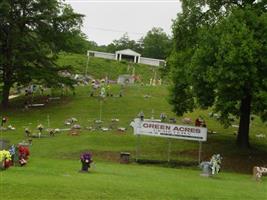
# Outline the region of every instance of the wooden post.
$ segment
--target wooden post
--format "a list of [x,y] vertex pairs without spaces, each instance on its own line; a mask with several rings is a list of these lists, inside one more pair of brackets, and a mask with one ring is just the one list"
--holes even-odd
[[100,107],[99,120],[102,121],[102,99],[100,99]]
[[198,162],[200,165],[201,159],[202,147],[202,143],[203,142],[199,141],[199,147],[198,158]]
[[136,159],[135,157],[136,163],[138,161],[140,150],[140,135],[137,135],[136,138]]
[[50,126],[50,117],[48,113],[47,118],[47,128],[51,127]]
[[170,162],[171,158],[171,138],[168,138],[168,155],[167,160],[168,158],[168,164]]
[[87,76],[88,67],[89,61],[89,51],[87,54],[87,61],[86,65],[85,76]]

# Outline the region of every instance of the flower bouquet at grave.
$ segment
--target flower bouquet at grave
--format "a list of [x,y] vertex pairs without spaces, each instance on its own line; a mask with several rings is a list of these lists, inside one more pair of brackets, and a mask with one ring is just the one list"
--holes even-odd
[[8,119],[7,117],[2,117],[1,124],[1,126],[4,126],[5,123],[7,123]]
[[39,129],[38,137],[40,138],[43,130],[44,128],[45,127],[41,124],[40,123],[37,127],[38,131]]
[[92,158],[92,154],[88,152],[84,152],[86,153],[81,154],[80,158],[82,165],[81,173],[82,172],[88,172],[88,168],[90,168],[90,164],[93,162]]
[[12,163],[11,156],[10,152],[5,150],[1,150],[0,153],[0,162],[1,166],[0,164],[0,169],[6,169],[10,167]]
[[14,145],[13,145],[9,148],[9,152],[11,156],[11,165],[14,165],[14,160],[16,152],[16,149]]
[[30,132],[29,128],[25,128],[25,133],[26,137],[30,137],[31,135],[31,130]]
[[106,96],[106,90],[104,86],[102,86],[100,92],[99,96],[100,96],[101,99],[104,99]]
[[28,147],[23,146],[19,146],[18,148],[19,154],[19,162],[21,166],[22,166],[26,165],[30,154]]
[[37,127],[37,128],[41,133],[44,128],[42,124],[39,124]]
[[212,175],[218,174],[219,173],[221,168],[222,158],[220,154],[214,154],[211,159],[210,162],[211,163]]

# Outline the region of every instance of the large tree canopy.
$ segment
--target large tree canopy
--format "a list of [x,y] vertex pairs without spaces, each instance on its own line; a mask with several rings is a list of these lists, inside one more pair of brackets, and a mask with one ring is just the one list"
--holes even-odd
[[147,33],[143,40],[143,48],[144,48],[143,52],[143,56],[152,58],[165,59],[170,54],[172,47],[172,41],[168,35],[164,32],[162,28],[158,28],[154,27]]
[[10,89],[14,83],[25,85],[34,80],[47,85],[56,85],[60,83],[71,84],[71,80],[58,75],[59,68],[56,66],[55,62],[57,52],[61,50],[72,48],[73,37],[80,33],[80,28],[82,21],[82,15],[73,12],[72,8],[58,0],[2,0],[0,3],[0,76],[2,96],[2,105],[7,108],[8,102],[8,98]]
[[172,66],[173,82],[173,86],[170,100],[174,107],[175,112],[180,115],[188,111],[192,111],[197,106],[202,108],[213,107],[215,111],[220,113],[220,121],[226,125],[229,125],[229,118],[232,114],[240,119],[237,140],[237,144],[241,147],[249,147],[249,130],[250,116],[252,112],[259,114],[263,120],[267,118],[267,32],[267,23],[266,0],[259,1],[249,0],[229,0],[225,1],[203,0],[183,0],[183,12],[179,14],[173,25],[175,48],[169,60]]

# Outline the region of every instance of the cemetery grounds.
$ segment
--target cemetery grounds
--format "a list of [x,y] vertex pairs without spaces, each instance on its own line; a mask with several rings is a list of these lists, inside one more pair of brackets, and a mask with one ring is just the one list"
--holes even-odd
[[[24,110],[20,106],[24,100],[20,97],[13,100],[9,111],[2,113],[10,118],[8,123],[17,128],[15,131],[1,132],[1,139],[6,139],[15,144],[26,139],[23,128],[27,127],[36,132],[36,126],[41,123],[46,127],[49,119],[49,126],[55,128],[66,128],[63,123],[67,118],[75,117],[83,128],[78,136],[72,136],[67,132],[61,132],[52,137],[33,138],[33,143],[30,147],[30,158],[28,164],[23,167],[12,167],[7,170],[0,172],[0,199],[129,199],[190,199],[194,200],[221,199],[253,199],[262,200],[267,199],[267,177],[263,177],[260,183],[252,179],[252,166],[257,165],[267,165],[267,138],[257,138],[257,134],[262,133],[266,135],[266,124],[262,123],[257,116],[252,123],[250,136],[252,148],[248,150],[238,150],[235,145],[235,127],[224,128],[216,119],[209,117],[210,110],[205,111],[201,110],[183,115],[193,120],[201,114],[205,119],[209,130],[217,133],[208,135],[208,141],[203,144],[202,160],[209,160],[211,155],[218,152],[223,156],[222,170],[219,174],[211,178],[201,177],[197,162],[198,148],[198,142],[177,140],[171,140],[171,163],[165,162],[167,158],[168,139],[141,136],[139,143],[139,159],[145,161],[141,164],[135,162],[137,139],[129,125],[141,110],[145,113],[145,118],[149,118],[153,115],[157,119],[162,111],[170,117],[175,117],[167,101],[168,89],[164,86],[153,87],[149,86],[134,85],[124,88],[123,97],[107,97],[102,104],[102,114],[103,126],[110,127],[112,117],[120,119],[117,126],[128,128],[126,132],[119,132],[115,130],[104,132],[100,130],[95,131],[85,130],[84,127],[95,126],[94,121],[100,117],[100,103],[98,98],[89,96],[89,87],[77,87],[75,96],[69,95],[51,102],[43,107]],[[80,154],[85,151],[92,151],[94,163],[87,174],[77,172],[81,169]],[[120,164],[119,160],[120,152],[131,152],[131,164]],[[118,94],[120,87],[112,86],[112,93]],[[178,125],[182,118],[176,117]],[[236,120],[233,124],[238,124]]]

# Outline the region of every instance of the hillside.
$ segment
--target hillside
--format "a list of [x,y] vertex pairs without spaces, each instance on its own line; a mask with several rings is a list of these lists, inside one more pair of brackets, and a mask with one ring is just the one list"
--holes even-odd
[[[37,125],[41,123],[46,127],[61,128],[69,128],[64,125],[64,121],[71,117],[77,118],[78,122],[82,127],[79,136],[71,136],[68,131],[62,131],[53,137],[45,133],[43,139],[33,138],[33,143],[30,147],[31,154],[29,162],[24,168],[13,167],[5,171],[1,171],[1,196],[5,199],[61,199],[197,199],[202,200],[219,198],[223,199],[265,199],[267,186],[265,177],[260,185],[251,180],[251,170],[253,165],[262,165],[267,162],[266,154],[267,144],[266,138],[256,138],[257,133],[266,134],[266,126],[256,117],[251,126],[251,137],[252,149],[240,151],[235,145],[235,127],[225,128],[208,115],[209,111],[197,110],[184,116],[194,119],[200,115],[204,117],[210,130],[217,132],[208,136],[208,141],[203,143],[202,160],[208,160],[213,153],[220,153],[223,157],[222,172],[216,177],[210,179],[199,177],[200,171],[197,166],[198,148],[198,142],[178,140],[171,140],[171,162],[167,164],[168,139],[142,136],[139,142],[139,154],[138,159],[145,161],[146,165],[135,164],[137,139],[128,123],[143,109],[146,118],[154,117],[158,118],[161,112],[165,112],[170,117],[175,117],[167,101],[168,91],[165,86],[156,87],[136,85],[124,88],[122,97],[117,97],[121,87],[112,84],[111,91],[115,96],[106,98],[102,105],[102,113],[103,127],[110,127],[112,117],[120,120],[116,126],[128,128],[126,132],[118,132],[116,128],[110,131],[104,132],[98,129],[89,131],[86,127],[97,127],[94,121],[100,118],[100,103],[98,97],[90,97],[89,93],[90,87],[78,87],[75,96],[65,96],[58,100],[51,101],[43,107],[24,110],[19,106],[23,104],[23,97],[11,101],[12,109],[1,114],[9,116],[9,123],[16,127],[15,131],[1,131],[1,139],[9,140],[11,144],[27,140],[23,129],[28,126],[35,134]],[[89,174],[77,173],[81,166],[79,159],[80,153],[91,150],[95,162]],[[119,164],[120,152],[131,152],[131,164],[127,165]],[[39,103],[43,98],[36,96],[34,102]],[[157,161],[159,165],[148,165],[152,161]],[[182,123],[181,118],[176,117],[178,124]]]
[[[134,154],[136,142],[132,134],[133,131],[129,124],[137,115],[142,110],[149,119],[152,115],[158,119],[161,112],[165,112],[170,119],[176,116],[171,110],[171,106],[167,103],[168,91],[165,86],[157,87],[150,87],[137,85],[123,88],[123,98],[116,97],[122,89],[116,85],[111,85],[111,92],[115,97],[109,97],[103,102],[101,118],[105,122],[101,125],[108,128],[111,124],[111,118],[117,118],[121,121],[116,125],[127,128],[126,134],[120,134],[115,130],[110,131],[113,134],[104,133],[99,130],[93,131],[83,130],[80,138],[84,137],[91,141],[89,146],[85,140],[77,138],[80,143],[72,144],[72,140],[64,134],[61,134],[48,144],[44,143],[45,146],[51,145],[55,142],[61,144],[59,140],[64,141],[64,145],[58,148],[62,148],[59,152],[73,152],[69,154],[65,153],[65,157],[71,157],[81,151],[89,147],[92,151],[96,151],[100,159],[109,159],[113,160],[120,151],[128,151]],[[15,132],[7,133],[3,133],[5,137],[16,143],[24,139],[23,128],[27,126],[32,130],[40,123],[46,125],[48,114],[50,119],[50,126],[56,128],[64,128],[64,122],[67,118],[74,117],[78,119],[78,122],[83,128],[97,125],[93,121],[100,118],[100,103],[98,97],[90,97],[90,86],[77,88],[77,92],[76,96],[65,96],[59,101],[52,101],[43,108],[30,109],[29,111],[22,111],[17,109],[18,106],[23,106],[23,98],[12,101],[14,109],[5,114],[10,117],[10,123],[18,128]],[[185,114],[184,117],[190,117],[192,121],[200,115],[204,116],[209,130],[217,133],[208,135],[208,142],[203,143],[203,155],[206,160],[214,153],[221,153],[224,158],[224,170],[241,171],[250,173],[252,165],[267,162],[265,154],[267,147],[267,142],[266,138],[259,138],[255,135],[262,134],[266,135],[266,126],[257,116],[252,124],[250,137],[253,149],[246,151],[241,151],[235,147],[235,133],[238,129],[234,127],[225,128],[215,119],[208,115],[209,111],[197,110],[192,113]],[[166,160],[167,150],[167,140],[158,138],[142,137],[141,144],[142,153],[140,158],[155,160]],[[178,140],[172,140],[172,148],[171,159],[178,162],[196,162],[198,154],[198,143]],[[50,147],[45,151],[42,149],[36,149],[39,154],[59,157],[49,151]],[[36,97],[35,103],[39,103],[43,102],[40,98]],[[181,118],[176,117],[178,124],[182,123]],[[101,140],[105,145],[101,147],[100,142]],[[69,146],[74,149],[72,151],[68,150]],[[233,124],[238,124],[237,119]]]
[[[132,74],[133,68],[134,66],[135,70],[135,75],[140,77],[141,81],[145,83],[149,83],[150,78],[154,77],[154,70],[159,78],[159,71],[157,67],[139,64],[132,64],[132,65],[125,61],[118,61],[92,57],[90,57],[88,64],[87,73],[97,79],[105,78],[103,77],[107,76],[113,80],[117,80],[118,76],[124,74]],[[80,54],[60,53],[57,63],[61,66],[70,66],[74,68],[77,73],[85,74],[86,70],[87,60],[87,56]]]

